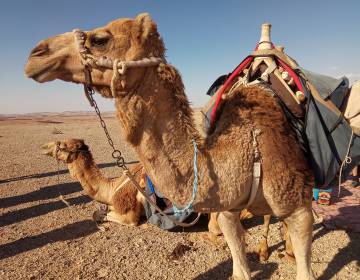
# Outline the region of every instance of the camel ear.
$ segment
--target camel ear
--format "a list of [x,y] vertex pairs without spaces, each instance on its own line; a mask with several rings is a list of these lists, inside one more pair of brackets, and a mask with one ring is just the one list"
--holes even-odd
[[86,145],[83,139],[79,139],[79,141],[78,146],[79,144],[78,150],[87,151],[89,151],[89,149],[88,145]]
[[87,145],[85,144],[83,139],[77,139],[76,148],[76,150],[85,150],[85,146],[87,149]]
[[70,141],[68,141],[67,146],[67,150],[72,153],[77,151],[81,149],[84,144],[84,140],[80,139],[70,139]]
[[80,148],[79,150],[85,151],[89,151],[89,149],[88,145],[86,145],[83,141],[83,144]]
[[136,22],[140,25],[142,33],[141,37],[142,39],[142,41],[144,41],[150,36],[155,33],[157,33],[157,27],[156,23],[152,20],[151,16],[147,13],[141,13],[135,18]]

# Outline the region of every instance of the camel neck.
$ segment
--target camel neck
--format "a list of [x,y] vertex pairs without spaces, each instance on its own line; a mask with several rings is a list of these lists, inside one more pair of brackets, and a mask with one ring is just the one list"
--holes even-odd
[[104,189],[111,187],[110,180],[102,175],[100,170],[93,160],[92,156],[87,153],[80,153],[74,161],[68,164],[68,167],[71,175],[78,180],[83,188],[87,195],[96,200],[103,203],[108,204],[110,203],[108,196],[103,194],[108,192]]
[[194,150],[193,141],[200,142],[200,137],[195,128],[191,109],[185,94],[181,78],[176,69],[166,64],[163,69],[151,75],[147,75],[146,79],[142,80],[142,85],[137,92],[129,94],[128,96],[116,99],[116,105],[118,113],[118,118],[128,141],[133,145],[139,157],[147,172],[161,193],[179,206],[184,206],[191,198],[194,176]]

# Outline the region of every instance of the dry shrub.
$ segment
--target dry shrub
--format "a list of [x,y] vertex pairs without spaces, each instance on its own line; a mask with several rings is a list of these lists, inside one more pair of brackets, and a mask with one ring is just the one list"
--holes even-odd
[[63,132],[57,128],[56,127],[54,128],[53,129],[51,133],[54,134],[63,134]]

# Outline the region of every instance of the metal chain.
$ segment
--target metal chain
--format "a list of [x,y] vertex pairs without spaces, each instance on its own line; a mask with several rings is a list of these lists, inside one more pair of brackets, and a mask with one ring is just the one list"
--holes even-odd
[[95,100],[93,96],[95,93],[94,89],[90,86],[86,85],[84,85],[84,90],[87,97],[89,101],[91,106],[95,108],[94,109],[99,119],[101,125],[107,138],[109,144],[113,150],[112,155],[112,156],[116,161],[116,165],[119,167],[123,168],[124,170],[128,170],[127,166],[126,165],[125,160],[120,150],[115,148],[113,141],[111,137],[107,128],[106,124],[101,115],[101,113]]
[[85,76],[86,82],[84,85],[84,91],[87,98],[91,106],[94,107],[96,113],[99,118],[102,127],[104,131],[107,138],[109,144],[113,150],[112,156],[116,161],[117,166],[124,169],[124,173],[131,181],[133,185],[139,192],[143,194],[146,200],[160,213],[175,224],[184,227],[189,227],[197,223],[200,219],[201,213],[198,213],[197,217],[190,223],[185,223],[179,222],[164,213],[152,200],[144,191],[137,181],[135,179],[127,167],[124,158],[119,150],[114,147],[113,141],[108,131],[106,124],[101,115],[101,113],[95,100],[93,96],[95,92],[92,86],[90,70],[87,68],[85,68]]

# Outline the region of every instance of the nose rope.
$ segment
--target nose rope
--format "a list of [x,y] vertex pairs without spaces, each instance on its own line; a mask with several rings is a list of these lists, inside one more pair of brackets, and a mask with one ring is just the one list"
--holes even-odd
[[[115,87],[116,81],[120,81],[120,72],[118,70],[117,66],[120,61],[118,60],[120,59],[115,59],[113,65],[113,75],[111,80],[110,89],[113,97],[115,98],[116,87],[115,89]],[[123,65],[122,67],[124,67],[121,69],[126,69],[126,66]]]

